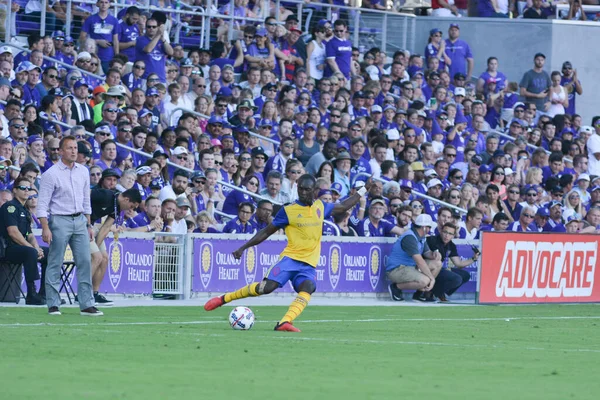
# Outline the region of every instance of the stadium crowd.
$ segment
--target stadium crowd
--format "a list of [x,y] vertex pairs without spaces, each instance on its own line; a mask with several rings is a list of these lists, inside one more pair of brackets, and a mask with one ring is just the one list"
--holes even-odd
[[[432,217],[432,234],[439,234],[447,223],[454,224],[455,238],[477,239],[480,231],[600,232],[600,116],[586,123],[576,111],[576,97],[584,92],[574,65],[565,60],[561,71],[545,72],[543,53],[532,57],[533,66],[520,77],[506,77],[501,71],[501,60],[491,56],[485,66],[475,65],[469,45],[460,38],[460,26],[453,21],[432,31],[422,54],[396,51],[390,60],[378,47],[361,52],[350,41],[345,19],[314,21],[311,39],[306,41],[294,14],[287,12],[281,21],[270,15],[263,23],[239,25],[241,40],[213,42],[209,49],[184,47],[170,39],[166,14],[149,14],[132,5],[113,17],[108,0],[98,0],[96,10],[84,20],[79,37],[68,37],[60,29],[43,38],[31,33],[27,38],[30,52],[19,52],[9,45],[0,46],[0,95],[2,114],[0,121],[0,205],[12,199],[15,179],[25,177],[32,185],[25,206],[32,214],[32,228],[41,228],[36,213],[40,176],[61,159],[60,139],[69,134],[78,140],[78,162],[88,168],[91,187],[121,192],[136,188],[142,200],[138,208],[116,213],[113,231],[227,233],[253,233],[268,225],[280,205],[298,200],[296,179],[306,172],[317,176],[318,198],[325,202],[338,202],[359,190],[370,175],[377,179],[366,196],[346,214],[333,218],[322,228],[325,235],[381,237],[403,235],[422,213]],[[241,15],[252,11],[245,1],[234,1]]]

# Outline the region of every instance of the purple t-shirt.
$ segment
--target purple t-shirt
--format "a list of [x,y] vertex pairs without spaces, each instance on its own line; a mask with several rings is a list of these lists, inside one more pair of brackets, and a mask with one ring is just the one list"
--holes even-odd
[[[334,58],[340,70],[348,80],[350,78],[351,74],[352,43],[348,40],[342,40],[336,37],[334,37],[326,43],[326,57],[329,59]],[[328,64],[325,70],[324,76],[329,77],[334,74]]]
[[159,40],[153,50],[149,53],[144,52],[143,49],[150,43],[152,39],[144,35],[139,37],[136,44],[136,60],[142,60],[145,62],[146,68],[143,78],[147,78],[149,74],[156,73],[162,82],[166,82],[166,53],[165,53],[162,39]]
[[97,13],[88,17],[83,24],[82,31],[86,32],[89,37],[95,40],[105,40],[111,44],[111,46],[104,48],[98,46],[98,56],[101,61],[108,62],[114,57],[114,51],[112,46],[113,40],[113,35],[118,34],[118,20],[113,16],[109,14],[104,20]]
[[448,39],[446,39],[446,45],[445,50],[446,54],[451,60],[451,64],[449,68],[450,77],[454,77],[455,73],[460,73],[467,74],[467,58],[473,58],[471,50],[468,44],[464,41],[459,39],[453,43]]
[[[568,90],[568,97],[569,105],[565,109],[566,114],[572,115],[576,113],[575,106],[577,92],[576,94],[575,89],[573,85],[570,90],[569,92]],[[568,78],[563,76],[560,83],[562,87],[563,86],[572,82],[573,82],[573,78]]]
[[495,77],[491,76],[488,71],[486,71],[481,74],[479,78],[484,80],[486,83],[489,78],[491,78],[495,79],[496,83],[496,88],[494,93],[498,93],[501,90],[505,88],[506,76],[498,70]]
[[[127,42],[136,41],[140,36],[139,29],[137,24],[132,25],[126,24],[128,22],[124,21],[119,24],[119,28],[118,32],[119,42]],[[126,49],[119,51],[123,54],[127,56],[130,62],[135,62],[136,58],[136,48],[137,47],[133,46]]]

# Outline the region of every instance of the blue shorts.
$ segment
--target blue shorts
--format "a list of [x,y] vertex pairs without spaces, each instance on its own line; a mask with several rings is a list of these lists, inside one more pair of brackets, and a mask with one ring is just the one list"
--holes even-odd
[[310,280],[316,285],[316,269],[307,263],[291,259],[290,257],[285,256],[270,268],[267,273],[266,278],[267,279],[277,282],[279,284],[279,288],[283,287],[287,282],[291,280],[293,286],[296,291],[300,284],[306,280]]

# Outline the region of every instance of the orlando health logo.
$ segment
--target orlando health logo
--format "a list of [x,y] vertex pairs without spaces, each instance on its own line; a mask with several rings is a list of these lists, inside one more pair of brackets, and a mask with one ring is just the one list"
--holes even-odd
[[369,258],[370,262],[369,267],[369,278],[371,286],[375,291],[377,285],[379,281],[380,271],[380,267],[382,259],[381,256],[381,250],[379,246],[371,246],[369,253]]
[[202,242],[200,245],[200,264],[199,262],[200,270],[200,277],[202,285],[206,289],[210,282],[212,274],[213,248],[209,242]]
[[337,286],[340,279],[341,273],[341,250],[339,246],[335,245],[331,245],[329,252],[329,277],[332,288],[335,290]]
[[245,254],[244,273],[246,284],[252,284],[255,280],[257,262],[256,251],[256,245],[255,247],[251,247],[246,250]]
[[121,243],[117,240],[113,240],[109,247],[109,262],[110,264],[108,270],[109,278],[112,288],[116,291],[121,279],[123,270],[123,247]]

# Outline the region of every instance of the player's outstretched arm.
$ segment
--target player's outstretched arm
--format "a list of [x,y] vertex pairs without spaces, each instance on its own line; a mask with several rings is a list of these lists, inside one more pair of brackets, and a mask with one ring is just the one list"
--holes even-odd
[[272,224],[269,225],[255,234],[251,239],[238,249],[232,253],[236,259],[240,259],[243,253],[246,249],[257,245],[261,243],[272,235],[280,229]]
[[345,212],[355,206],[359,201],[370,189],[373,184],[372,176],[367,181],[364,187],[360,188],[355,194],[349,197],[341,203],[336,203],[332,212],[332,214],[340,214]]

